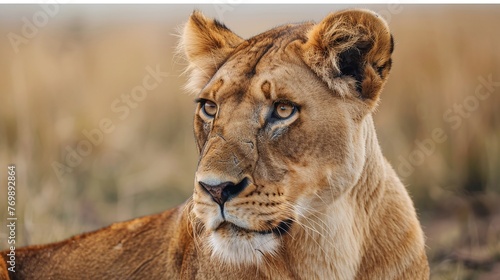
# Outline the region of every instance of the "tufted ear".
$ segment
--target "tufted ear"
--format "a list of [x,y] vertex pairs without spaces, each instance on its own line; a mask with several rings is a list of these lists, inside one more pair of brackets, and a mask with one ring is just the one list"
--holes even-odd
[[198,93],[224,62],[230,54],[243,40],[224,25],[216,20],[206,18],[200,11],[194,11],[185,25],[179,42],[178,49],[185,57],[189,64],[186,70],[189,75],[188,83],[186,87],[190,92]]
[[307,41],[303,46],[303,52],[304,60],[315,73],[328,84],[329,88],[342,96],[346,96],[355,90],[362,99],[367,101],[372,105],[376,104],[380,92],[386,80],[391,67],[391,56],[394,46],[392,36],[389,31],[387,23],[378,15],[368,10],[348,10],[331,14],[312,28],[308,35]]

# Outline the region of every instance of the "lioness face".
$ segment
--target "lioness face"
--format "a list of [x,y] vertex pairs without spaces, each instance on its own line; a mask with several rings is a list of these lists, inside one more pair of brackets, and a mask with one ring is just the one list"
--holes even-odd
[[[322,68],[312,62],[316,51],[311,44],[315,33],[323,31],[321,25],[305,24],[278,27],[248,40],[242,40],[220,24],[195,13],[186,27],[183,42],[188,57],[200,73],[192,74],[191,83],[199,83],[197,97],[198,104],[194,119],[195,135],[200,154],[195,180],[193,213],[201,224],[213,256],[220,258],[227,263],[258,263],[263,256],[276,254],[285,238],[290,238],[304,220],[325,208],[354,185],[359,178],[364,166],[364,125],[376,100],[363,98],[358,77],[334,72],[339,70],[333,66],[329,74],[334,81],[327,82],[321,74]],[[202,57],[203,51],[189,45],[199,39],[198,48],[206,48],[214,62]],[[372,43],[360,59],[365,59],[374,53],[373,49],[382,47]],[[384,80],[388,70],[384,68],[375,73],[379,80]],[[384,64],[389,59],[391,50],[388,46],[383,50],[386,54]],[[358,69],[364,78],[373,73],[363,73],[364,69]],[[366,64],[352,61],[353,67]],[[210,45],[207,36],[217,41]],[[335,56],[341,58],[341,48]]]

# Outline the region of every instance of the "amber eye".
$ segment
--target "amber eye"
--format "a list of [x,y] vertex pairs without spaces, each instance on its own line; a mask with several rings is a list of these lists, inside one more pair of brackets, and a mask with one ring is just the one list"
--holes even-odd
[[279,102],[275,103],[273,115],[277,118],[280,119],[286,119],[290,117],[295,113],[297,109],[296,106],[290,103],[284,102]]
[[202,105],[202,110],[206,115],[210,117],[214,117],[216,115],[217,111],[217,105],[213,102],[206,100],[208,101],[203,102]]

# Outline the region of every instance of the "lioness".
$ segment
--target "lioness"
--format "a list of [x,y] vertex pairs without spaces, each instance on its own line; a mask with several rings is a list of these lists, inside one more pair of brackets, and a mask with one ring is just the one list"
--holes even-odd
[[[200,156],[194,182],[194,194],[185,204],[163,213],[114,224],[101,230],[77,236],[58,243],[23,248],[16,251],[16,273],[9,272],[10,279],[385,279],[429,279],[429,269],[424,247],[423,234],[412,203],[405,188],[381,153],[371,115],[377,105],[380,93],[389,74],[394,43],[386,22],[373,12],[362,10],[348,10],[330,14],[320,23],[291,24],[277,27],[247,40],[241,38],[217,21],[206,18],[199,12],[194,12],[185,26],[179,46],[188,61],[189,89],[196,93],[198,103],[194,120],[196,141]],[[4,279],[8,277],[3,267]]]

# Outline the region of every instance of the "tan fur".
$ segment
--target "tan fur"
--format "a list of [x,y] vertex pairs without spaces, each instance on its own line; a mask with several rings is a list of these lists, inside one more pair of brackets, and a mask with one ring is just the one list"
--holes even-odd
[[0,259],[0,280],[5,280],[9,279],[9,277],[7,271],[7,266],[5,262],[4,263],[3,259]]
[[[371,116],[390,70],[393,42],[386,23],[371,11],[350,10],[331,14],[318,24],[309,23],[281,26],[244,41],[222,25],[195,12],[186,25],[179,48],[190,64],[187,71],[190,75],[189,88],[196,93],[200,103],[195,114],[194,127],[200,156],[192,199],[175,209],[156,215],[121,223],[58,243],[24,248],[17,251],[18,272],[10,275],[12,279],[269,279],[429,279],[429,269],[424,246],[424,238],[412,203],[405,188],[381,153]],[[287,119],[277,119],[273,112],[278,103],[297,108]],[[215,116],[204,113],[203,106],[208,100],[218,106]],[[222,208],[215,202],[222,193],[225,201]]]

